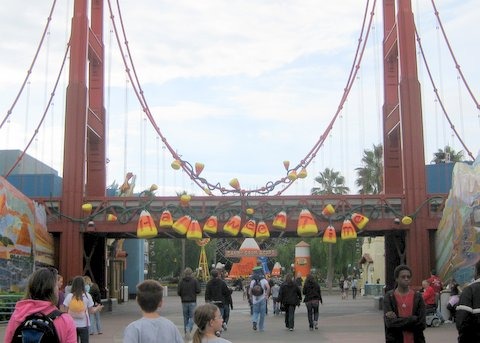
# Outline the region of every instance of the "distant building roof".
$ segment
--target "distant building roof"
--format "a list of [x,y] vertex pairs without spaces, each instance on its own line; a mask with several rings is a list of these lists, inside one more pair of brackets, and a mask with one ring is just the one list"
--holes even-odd
[[[22,159],[13,171],[12,171],[11,175],[30,174],[52,174],[58,177],[58,172],[44,163],[27,154],[25,154]],[[18,150],[0,150],[0,175],[5,175],[11,168],[15,163],[22,153],[22,151]]]

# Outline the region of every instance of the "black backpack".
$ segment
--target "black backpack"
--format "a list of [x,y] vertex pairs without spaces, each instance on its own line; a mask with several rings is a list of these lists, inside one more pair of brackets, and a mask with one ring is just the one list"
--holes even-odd
[[47,315],[40,313],[31,314],[19,325],[15,331],[12,341],[12,343],[59,343],[60,341],[56,330],[53,321],[63,313],[58,310],[55,310]]
[[256,296],[260,296],[263,295],[264,291],[264,289],[262,285],[261,284],[261,280],[255,279],[255,283],[253,287],[252,288],[252,295]]

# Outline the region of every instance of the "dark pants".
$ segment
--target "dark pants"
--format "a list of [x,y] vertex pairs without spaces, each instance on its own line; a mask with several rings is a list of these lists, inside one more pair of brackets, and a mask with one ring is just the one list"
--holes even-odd
[[294,328],[294,320],[296,305],[286,305],[285,318],[285,324],[287,328],[292,329]]
[[80,343],[89,343],[89,328],[87,327],[78,327],[76,328],[77,336],[78,337]]
[[309,328],[313,328],[314,326],[314,322],[316,322],[318,321],[319,313],[319,301],[310,301],[306,303],[308,319],[309,323]]
[[352,287],[352,298],[355,299],[357,294],[357,289],[356,287]]
[[228,324],[229,319],[230,315],[230,305],[226,304],[225,306],[224,304],[223,311],[223,320],[225,324]]

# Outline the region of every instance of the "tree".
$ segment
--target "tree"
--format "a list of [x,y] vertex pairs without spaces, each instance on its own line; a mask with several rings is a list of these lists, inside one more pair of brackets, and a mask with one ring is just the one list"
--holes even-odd
[[364,167],[355,168],[358,176],[354,184],[359,188],[359,194],[379,194],[383,189],[383,173],[384,169],[383,158],[383,147],[382,144],[374,145],[372,150],[364,150],[363,156],[361,161]]
[[435,164],[444,163],[452,163],[459,162],[464,160],[464,154],[463,150],[458,152],[455,152],[451,147],[447,145],[442,151],[442,149],[438,149],[438,151],[433,154],[435,158],[430,162]]
[[[340,173],[333,170],[334,169],[327,168],[326,167],[324,171],[319,173],[320,175],[314,178],[316,182],[320,183],[321,187],[315,187],[311,189],[311,194],[314,195],[337,194],[347,194],[349,191],[349,187],[345,186],[345,179]],[[328,244],[327,271],[327,278],[326,282],[329,289],[331,289],[334,274],[333,249],[332,244]]]
[[333,170],[334,169],[326,168],[323,172],[319,172],[319,176],[315,177],[315,181],[319,183],[322,187],[315,187],[311,189],[311,194],[314,195],[337,194],[347,194],[350,190],[345,184],[345,179],[340,173]]

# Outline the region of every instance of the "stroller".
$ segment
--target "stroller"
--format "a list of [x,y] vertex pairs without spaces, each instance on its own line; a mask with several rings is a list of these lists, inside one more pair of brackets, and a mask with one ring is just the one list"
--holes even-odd
[[429,327],[439,327],[444,321],[442,314],[438,311],[439,306],[439,297],[437,293],[436,298],[436,305],[431,307],[427,307],[426,310],[426,325]]

